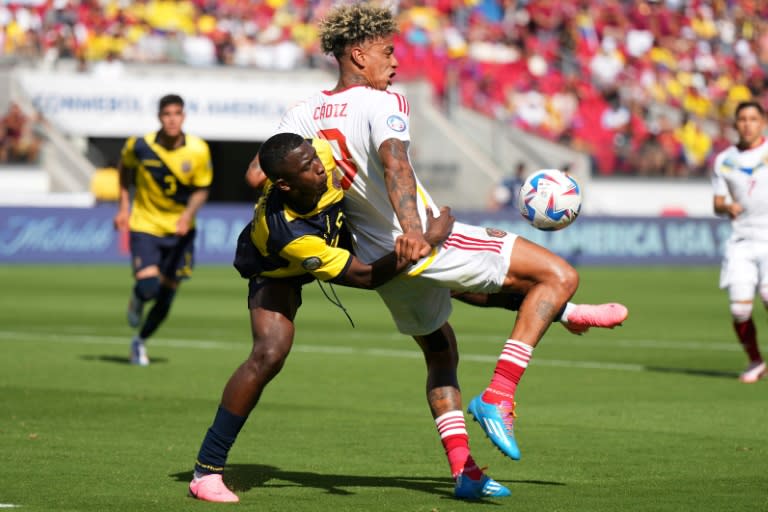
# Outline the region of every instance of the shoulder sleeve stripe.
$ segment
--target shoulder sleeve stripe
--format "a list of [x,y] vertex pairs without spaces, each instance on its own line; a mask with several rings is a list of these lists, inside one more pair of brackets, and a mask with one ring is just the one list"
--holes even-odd
[[410,107],[408,103],[406,98],[402,95],[398,93],[386,91],[391,94],[392,94],[396,97],[398,104],[398,110],[402,113],[409,115],[410,111]]

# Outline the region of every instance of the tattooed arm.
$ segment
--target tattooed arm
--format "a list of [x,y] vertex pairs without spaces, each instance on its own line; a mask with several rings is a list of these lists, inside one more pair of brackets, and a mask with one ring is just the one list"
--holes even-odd
[[381,144],[378,151],[384,167],[384,174],[388,195],[404,234],[398,240],[395,250],[399,256],[415,262],[430,253],[431,247],[424,237],[423,230],[417,207],[416,188],[416,179],[408,158],[406,142],[396,139],[388,139]]

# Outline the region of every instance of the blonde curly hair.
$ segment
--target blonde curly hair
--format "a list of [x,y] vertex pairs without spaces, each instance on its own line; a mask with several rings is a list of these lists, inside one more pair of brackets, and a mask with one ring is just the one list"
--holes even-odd
[[327,54],[332,54],[338,58],[342,56],[346,48],[351,45],[389,35],[397,32],[397,25],[392,13],[388,8],[364,3],[357,3],[349,5],[343,5],[333,8],[319,24],[319,34],[322,51]]

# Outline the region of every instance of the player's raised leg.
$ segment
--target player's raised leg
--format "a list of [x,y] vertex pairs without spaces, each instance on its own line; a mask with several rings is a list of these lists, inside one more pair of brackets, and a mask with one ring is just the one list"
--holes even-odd
[[[628,316],[628,310],[624,305],[617,303],[593,304],[579,304],[567,302],[558,314],[554,320],[560,322],[568,330],[574,334],[580,335],[588,331],[590,327],[608,328],[612,329],[623,324]],[[502,308],[513,311],[518,311],[526,293],[513,292],[492,294],[475,292],[462,292],[452,291],[451,294],[453,298],[465,303],[480,307]]]
[[511,495],[509,489],[485,475],[475,462],[470,451],[457,374],[458,356],[455,336],[450,324],[446,323],[432,334],[414,337],[424,353],[427,369],[427,397],[449,464],[455,483],[454,495],[459,499],[478,499],[486,497],[505,497]]
[[515,460],[520,459],[520,452],[514,434],[515,406],[515,392],[532,356],[534,349],[554,319],[577,289],[579,279],[576,270],[563,259],[542,247],[518,236],[513,246],[507,275],[503,287],[504,291],[527,290],[511,333],[497,362],[491,382],[482,394],[473,398],[469,405],[469,411],[479,423],[491,441],[506,455]]

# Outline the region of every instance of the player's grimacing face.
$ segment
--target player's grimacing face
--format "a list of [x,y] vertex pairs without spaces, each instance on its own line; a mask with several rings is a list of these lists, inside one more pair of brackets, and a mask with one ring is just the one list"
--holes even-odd
[[314,147],[307,141],[286,155],[284,162],[285,168],[291,169],[285,179],[294,194],[306,201],[317,202],[322,195],[327,191],[327,178],[325,169]]
[[745,107],[740,110],[736,118],[735,125],[739,138],[739,143],[743,146],[752,147],[760,141],[765,129],[765,119],[758,109],[751,107]]
[[168,136],[173,137],[180,135],[182,131],[182,127],[185,117],[184,111],[182,106],[177,104],[168,104],[159,112],[159,118],[163,132]]
[[363,43],[363,52],[365,56],[365,65],[363,72],[370,86],[378,90],[385,90],[390,86],[395,75],[398,62],[394,54],[394,45],[392,36],[388,35],[374,40]]

